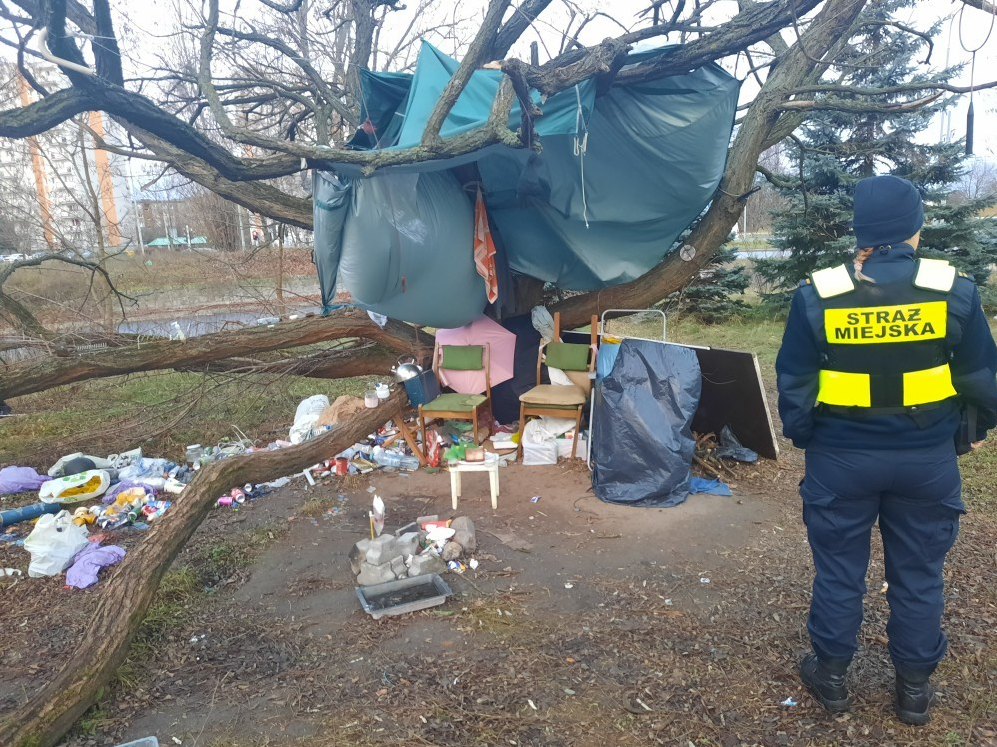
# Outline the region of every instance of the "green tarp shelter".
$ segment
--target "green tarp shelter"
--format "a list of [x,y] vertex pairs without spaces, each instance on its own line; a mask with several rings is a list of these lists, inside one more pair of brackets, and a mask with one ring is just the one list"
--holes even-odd
[[[543,152],[492,146],[464,156],[385,168],[366,179],[349,163],[315,175],[315,251],[325,308],[331,307],[337,287],[347,291],[358,305],[394,318],[437,327],[457,327],[479,317],[486,305],[483,280],[475,271],[472,253],[472,229],[475,189],[482,189],[502,269],[538,278],[566,290],[593,290],[636,279],[660,262],[678,236],[706,208],[723,172],[740,83],[716,64],[711,64],[686,74],[633,85],[616,83],[600,96],[590,79],[543,101],[532,93],[543,114],[534,121]],[[349,145],[364,149],[400,149],[418,145],[426,121],[458,62],[424,42],[414,74],[363,72],[361,79],[365,122]],[[444,140],[484,124],[502,75],[496,70],[476,70],[440,130]],[[519,129],[521,118],[518,103],[510,114],[509,129]],[[500,280],[500,305],[510,287]],[[627,64],[639,63],[643,55],[632,55]]]

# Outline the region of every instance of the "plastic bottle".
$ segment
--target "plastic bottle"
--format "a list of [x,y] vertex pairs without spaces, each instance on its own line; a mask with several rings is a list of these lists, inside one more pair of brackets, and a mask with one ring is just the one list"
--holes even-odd
[[383,466],[394,467],[409,470],[413,470],[418,469],[419,465],[417,457],[404,455],[394,451],[387,451],[376,447],[373,455],[375,462]]

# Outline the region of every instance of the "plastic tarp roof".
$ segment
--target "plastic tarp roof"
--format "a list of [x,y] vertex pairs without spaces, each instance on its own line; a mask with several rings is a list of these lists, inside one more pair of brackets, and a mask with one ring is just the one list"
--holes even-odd
[[[467,182],[480,180],[494,236],[509,269],[572,290],[593,290],[633,280],[658,265],[680,233],[705,209],[723,173],[740,83],[716,64],[689,73],[634,85],[615,84],[598,97],[593,79],[541,101],[536,91],[531,95],[544,114],[534,120],[542,153],[492,146],[465,156],[384,168],[363,179],[356,166],[346,164],[315,176],[315,245],[324,305],[331,306],[336,289],[346,290],[361,306],[404,320],[437,326],[460,326],[479,316],[484,308],[483,282],[474,272],[471,235],[474,189]],[[458,63],[427,43],[423,45],[414,75],[364,72],[361,76],[365,125],[350,142],[353,148],[395,150],[418,145],[426,121]],[[501,77],[500,70],[476,70],[440,130],[445,140],[485,124]],[[510,114],[510,129],[521,126],[518,103]]]

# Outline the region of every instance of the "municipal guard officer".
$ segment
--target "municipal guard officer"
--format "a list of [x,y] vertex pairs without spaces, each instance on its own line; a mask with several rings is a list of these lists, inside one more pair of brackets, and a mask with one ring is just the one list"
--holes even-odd
[[948,645],[940,626],[943,607],[943,561],[956,538],[962,506],[956,444],[962,412],[972,412],[969,439],[975,448],[997,422],[997,352],[974,282],[944,261],[915,258],[924,216],[920,194],[910,182],[890,175],[861,179],[855,188],[853,225],[858,250],[853,263],[815,272],[795,292],[776,366],[783,433],[806,452],[806,471],[801,486],[803,514],[816,568],[808,627],[813,649],[800,663],[800,679],[829,712],[848,710],[845,674],[857,647],[872,527],[878,519],[884,547],[887,589],[889,652],[896,671],[896,714],[906,724],[925,725],[934,693],[928,680]]

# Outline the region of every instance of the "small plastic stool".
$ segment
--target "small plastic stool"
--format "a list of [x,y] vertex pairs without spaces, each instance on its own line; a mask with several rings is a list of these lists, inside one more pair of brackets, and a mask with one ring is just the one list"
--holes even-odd
[[451,482],[452,506],[455,511],[458,505],[458,500],[461,495],[461,472],[488,472],[492,506],[493,510],[497,510],[497,503],[499,492],[499,476],[498,472],[500,461],[496,454],[486,453],[485,461],[479,462],[456,461],[448,465]]

